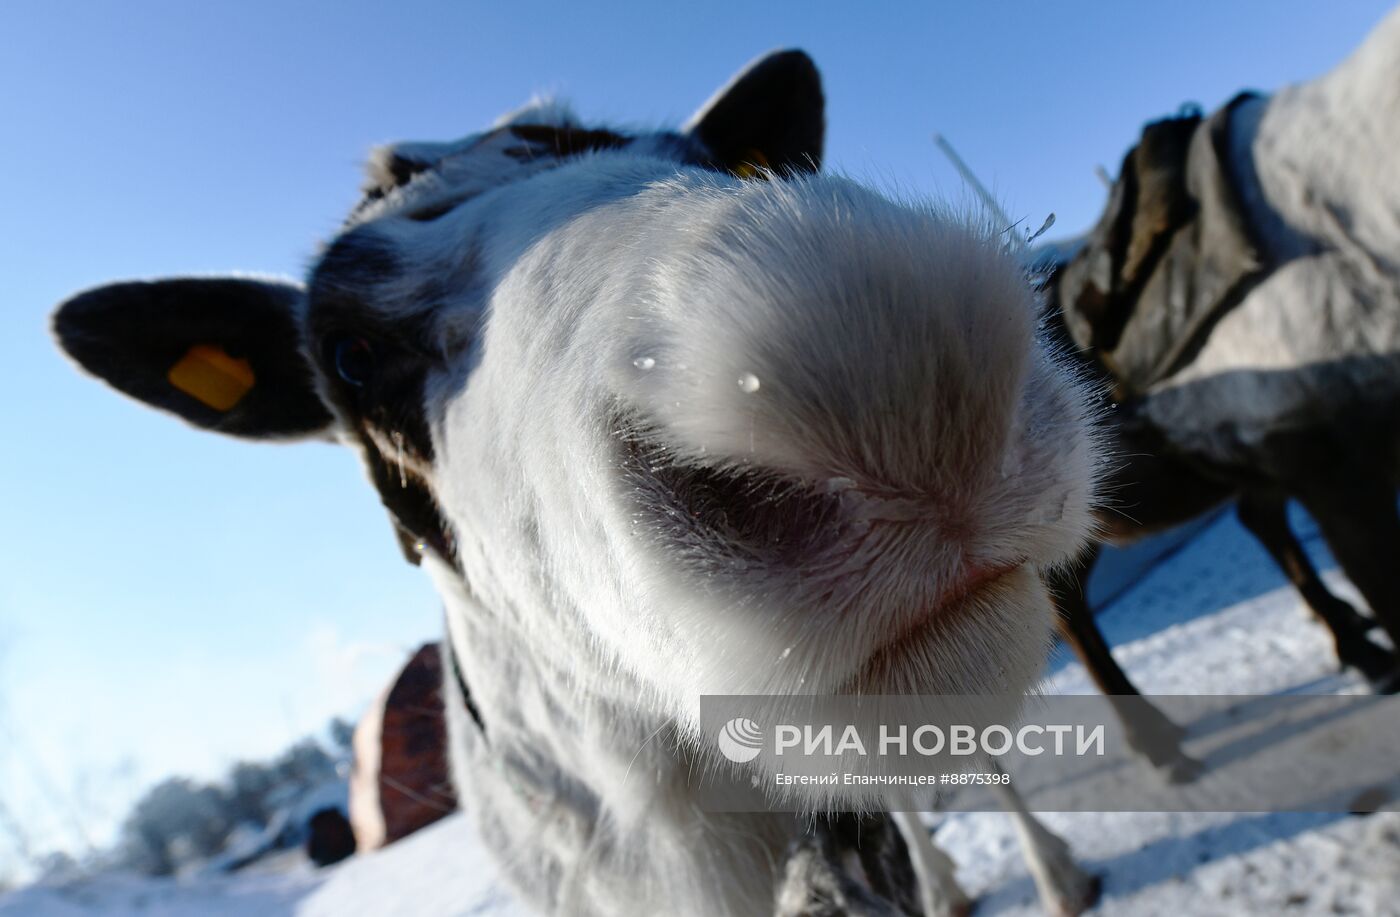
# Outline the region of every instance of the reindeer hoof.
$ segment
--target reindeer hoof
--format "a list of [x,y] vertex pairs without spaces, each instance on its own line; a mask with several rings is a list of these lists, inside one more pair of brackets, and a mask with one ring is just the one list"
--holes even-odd
[[1034,853],[1028,850],[1027,858],[1042,906],[1047,914],[1057,917],[1075,917],[1094,904],[1099,899],[1102,883],[1101,877],[1083,870],[1075,861],[1070,846],[1063,838],[1053,834],[1037,822],[1031,822],[1031,832],[1037,837],[1033,843]]
[[1338,659],[1343,669],[1348,667],[1353,668],[1364,677],[1376,694],[1391,694],[1400,689],[1400,658],[1364,637],[1358,641],[1337,648]]
[[953,917],[971,917],[976,908],[976,900],[968,900],[954,906],[948,913]]
[[1141,741],[1134,746],[1136,751],[1164,781],[1171,785],[1178,785],[1193,782],[1206,768],[1202,762],[1186,753],[1181,749],[1179,740],[1166,741],[1155,735],[1150,743]]
[[1390,695],[1400,692],[1400,667],[1392,667],[1383,673],[1374,677],[1369,675],[1366,676],[1374,694],[1379,695]]
[[1054,902],[1046,902],[1047,912],[1054,917],[1076,917],[1094,906],[1099,901],[1102,891],[1102,876],[1084,873],[1080,875],[1082,879],[1072,895],[1059,896]]
[[1173,759],[1162,764],[1157,767],[1158,772],[1169,785],[1180,785],[1195,781],[1205,770],[1204,763],[1184,753],[1180,753]]
[[1187,734],[1187,729],[1171,720],[1154,707],[1143,703],[1134,707],[1124,720],[1127,741],[1130,748],[1157,770],[1167,772],[1177,769],[1182,761],[1193,761],[1182,751],[1181,746]]
[[1080,912],[1087,910],[1095,906],[1101,898],[1103,885],[1103,876],[1096,874],[1091,874],[1085,888],[1084,895],[1081,900]]

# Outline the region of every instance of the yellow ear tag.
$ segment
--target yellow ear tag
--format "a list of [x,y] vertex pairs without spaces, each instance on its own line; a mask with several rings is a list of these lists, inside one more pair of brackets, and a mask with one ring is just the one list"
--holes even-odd
[[759,178],[764,177],[761,170],[768,169],[769,163],[765,155],[759,150],[751,148],[745,151],[739,164],[732,170],[734,175],[741,179]]
[[195,398],[209,407],[222,412],[232,409],[254,386],[255,376],[251,366],[245,359],[231,357],[220,347],[203,344],[192,346],[185,354],[167,373],[167,379],[176,388]]

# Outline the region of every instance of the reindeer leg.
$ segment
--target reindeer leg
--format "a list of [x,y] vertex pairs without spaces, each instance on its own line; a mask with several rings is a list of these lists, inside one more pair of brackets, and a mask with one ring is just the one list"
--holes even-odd
[[1338,659],[1342,665],[1355,667],[1378,690],[1394,691],[1399,660],[1392,654],[1370,640],[1367,634],[1372,624],[1348,603],[1332,594],[1322,581],[1288,524],[1284,497],[1248,490],[1237,503],[1237,515],[1241,522],[1267,550],[1315,614],[1331,630]]
[[1400,648],[1400,575],[1395,567],[1400,558],[1400,515],[1397,511],[1395,490],[1382,474],[1367,473],[1363,463],[1342,461],[1336,474],[1325,480],[1308,482],[1300,491],[1300,499],[1317,521],[1324,537],[1343,570],[1366,600],[1376,620],[1387,632],[1393,645]]
[[786,855],[774,902],[774,917],[905,917],[890,902],[880,899],[847,874],[844,865],[827,850],[819,837],[809,835],[793,842]]
[[1057,620],[1058,631],[1083,663],[1095,683],[1113,706],[1124,729],[1125,738],[1134,751],[1143,757],[1171,783],[1184,783],[1195,779],[1204,767],[1200,762],[1184,753],[1179,745],[1186,732],[1143,698],[1115,660],[1095,620],[1086,598],[1086,581],[1097,555],[1096,551],[1070,569],[1052,576],[1051,587],[1060,613]]
[[950,857],[934,844],[929,830],[917,813],[897,812],[888,815],[903,837],[918,885],[918,900],[925,917],[965,917],[971,913],[973,902],[956,880],[955,865]]
[[[1101,892],[1101,878],[1083,871],[1074,862],[1068,843],[1031,815],[1020,796],[1008,782],[994,787],[1004,807],[1013,817],[1025,859],[1036,885],[1043,909],[1053,917],[1074,917],[1096,904]],[[993,769],[1002,773],[1000,766],[993,763]]]

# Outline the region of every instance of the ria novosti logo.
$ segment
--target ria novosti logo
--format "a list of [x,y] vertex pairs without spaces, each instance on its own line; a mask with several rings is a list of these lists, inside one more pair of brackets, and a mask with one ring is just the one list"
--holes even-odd
[[759,755],[762,749],[763,741],[762,729],[753,720],[743,717],[735,717],[727,722],[720,730],[717,737],[718,745],[721,752],[729,761],[736,763],[748,763]]
[[[775,727],[774,756],[782,758],[830,759],[853,755],[860,757],[892,757],[963,758],[980,754],[996,758],[1014,751],[1033,758],[1047,753],[1054,757],[1069,755],[1105,755],[1105,727],[1101,724],[1025,724],[1016,729],[996,723],[979,728],[968,724],[954,724],[945,728],[936,724],[922,724],[910,731],[909,724],[878,724],[879,742],[871,746],[856,724],[836,725],[830,723],[804,726],[781,724]],[[733,763],[749,763],[759,756],[764,746],[764,730],[753,720],[741,715],[728,720],[715,736],[721,753]]]

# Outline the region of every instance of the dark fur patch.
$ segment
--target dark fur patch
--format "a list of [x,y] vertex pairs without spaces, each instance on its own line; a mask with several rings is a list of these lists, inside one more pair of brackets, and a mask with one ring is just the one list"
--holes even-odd
[[460,663],[454,650],[450,638],[443,645],[443,655],[448,664],[453,678],[461,694],[467,711],[481,732],[485,735],[486,729],[479,709],[470,690]]
[[665,131],[652,136],[658,150],[669,152],[672,158],[683,164],[728,173],[728,167],[716,161],[708,150],[693,136],[672,131]]
[[[428,316],[410,316],[390,321],[371,304],[377,288],[399,272],[399,261],[387,244],[370,230],[355,230],[343,236],[333,244],[314,271],[309,292],[309,347],[327,382],[327,394],[354,431],[382,503],[391,514],[406,558],[417,564],[420,544],[455,564],[455,540],[421,471],[430,466],[435,454],[425,413],[425,384],[428,372],[444,360],[433,345]],[[364,379],[343,379],[337,355],[347,341],[362,351]]]
[[396,189],[411,183],[414,177],[433,168],[434,164],[410,159],[397,154],[393,154],[387,167],[387,182],[381,178],[376,184],[373,180],[362,189],[364,195],[352,210],[348,220],[353,221],[367,206],[383,198]]
[[420,562],[421,550],[430,548],[445,560],[456,566],[456,545],[454,536],[441,514],[437,501],[426,483],[416,477],[402,476],[396,463],[386,457],[370,437],[360,436],[360,441],[374,486],[380,495],[381,501],[392,517],[400,545],[406,559],[415,564]]
[[[501,152],[523,164],[545,157],[564,159],[590,152],[623,149],[634,143],[639,138],[604,129],[588,129],[579,127],[531,124],[518,124],[500,128],[524,142]],[[753,149],[747,147],[739,152],[739,158],[732,162],[726,159],[733,151],[714,152],[694,136],[671,131],[647,135],[663,155],[667,153],[679,163],[731,174],[751,163]],[[379,171],[380,179],[364,188],[363,196],[352,210],[346,223],[353,223],[369,206],[410,183],[419,175],[437,168],[437,163],[428,163],[393,154],[387,166]],[[468,196],[439,202],[406,214],[407,218],[419,222],[431,222],[449,213],[472,197]],[[820,143],[803,153],[799,164],[781,160],[777,165],[780,174],[810,170],[820,158]]]
[[528,146],[507,149],[505,153],[521,161],[528,161],[537,157],[537,147],[542,146],[549,153],[558,158],[566,158],[588,152],[622,148],[632,143],[633,138],[605,130],[588,130],[582,128],[521,124],[509,126],[510,133],[530,144],[535,144],[536,148]]
[[394,183],[393,187],[400,187],[409,183],[417,175],[429,169],[431,164],[409,159],[399,155],[394,154],[389,165],[389,171]]
[[322,256],[315,268],[312,286],[313,307],[318,300],[324,302],[335,290],[344,290],[358,295],[373,286],[401,273],[401,264],[392,246],[371,230],[362,228],[343,233]]
[[432,222],[449,213],[476,195],[469,195],[438,203],[406,214],[407,218],[416,222]]
[[[917,884],[907,847],[895,824],[885,815],[832,814],[818,819],[790,844],[779,870],[779,884],[775,898],[775,917],[891,917],[923,913],[917,899]],[[859,873],[850,867],[852,857],[860,861]]]

